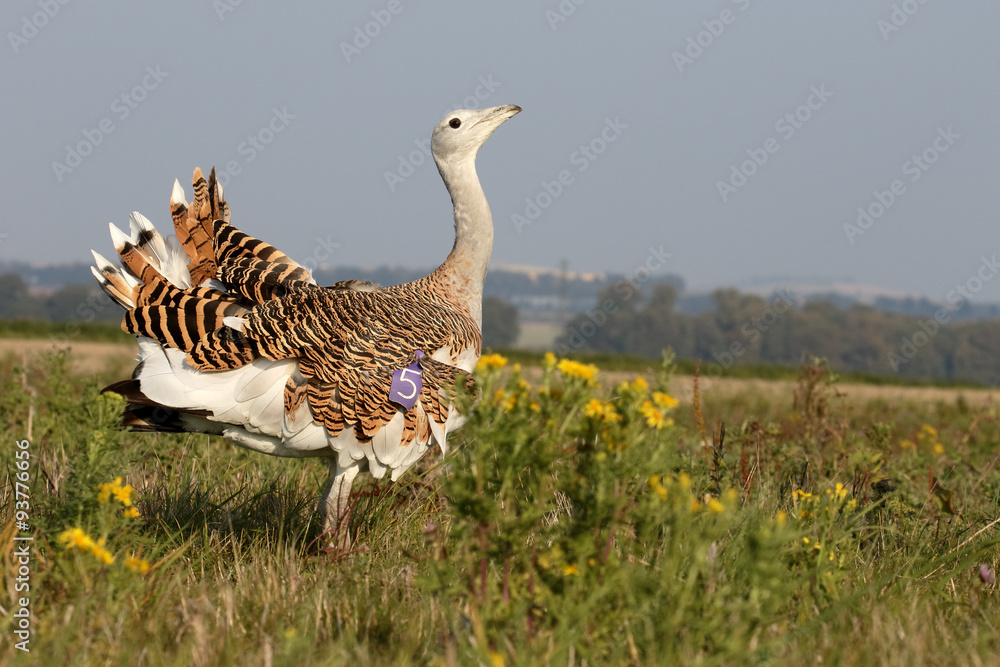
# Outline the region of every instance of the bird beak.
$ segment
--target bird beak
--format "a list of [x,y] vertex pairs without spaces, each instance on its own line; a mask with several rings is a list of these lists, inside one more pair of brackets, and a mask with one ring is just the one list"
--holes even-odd
[[489,122],[493,124],[499,125],[512,117],[522,111],[521,107],[514,105],[504,105],[490,109],[489,113],[484,116],[479,122]]

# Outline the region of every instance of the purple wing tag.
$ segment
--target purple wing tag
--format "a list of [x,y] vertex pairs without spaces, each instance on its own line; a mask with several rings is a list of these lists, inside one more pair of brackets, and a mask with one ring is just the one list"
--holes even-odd
[[402,369],[394,371],[389,396],[389,400],[401,406],[407,411],[411,410],[420,395],[423,386],[419,360],[424,355],[422,351],[416,349],[415,354],[417,359],[414,363]]

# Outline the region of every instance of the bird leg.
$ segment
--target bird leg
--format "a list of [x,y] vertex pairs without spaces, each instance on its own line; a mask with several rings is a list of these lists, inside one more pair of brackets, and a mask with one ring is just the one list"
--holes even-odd
[[351,538],[349,529],[350,511],[349,499],[354,479],[360,470],[357,464],[342,469],[335,458],[327,459],[330,470],[328,481],[320,497],[317,510],[323,521],[322,527],[324,535],[328,535],[331,539],[328,546],[341,549],[348,549],[351,545]]

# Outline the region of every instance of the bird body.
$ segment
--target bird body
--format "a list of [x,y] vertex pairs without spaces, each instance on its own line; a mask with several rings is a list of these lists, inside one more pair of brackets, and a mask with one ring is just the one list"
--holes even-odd
[[456,240],[448,259],[431,274],[413,282],[385,288],[362,281],[347,281],[328,287],[317,286],[309,271],[272,246],[242,232],[231,224],[229,207],[212,171],[207,180],[198,169],[193,175],[194,201],[189,205],[176,181],[170,202],[176,237],[164,238],[146,218],[133,212],[128,236],[111,224],[112,239],[122,261],[119,268],[95,252],[94,273],[104,290],[127,311],[121,326],[138,337],[139,361],[131,379],[109,386],[129,401],[124,423],[140,431],[193,431],[221,435],[240,446],[273,456],[326,458],[331,474],[319,504],[325,531],[345,527],[351,483],[361,470],[396,480],[436,442],[446,452],[448,434],[465,421],[454,406],[457,382],[468,380],[481,352],[482,290],[493,242],[492,218],[475,169],[476,151],[497,127],[521,109],[511,105],[484,110],[460,110],[446,116],[433,131],[431,150],[454,204]]

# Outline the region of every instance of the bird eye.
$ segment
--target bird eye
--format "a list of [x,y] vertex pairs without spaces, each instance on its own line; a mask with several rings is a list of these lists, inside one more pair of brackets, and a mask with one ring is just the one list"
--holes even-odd
[[451,128],[456,129],[460,127],[461,125],[461,120],[458,118],[454,118],[450,120],[449,125]]

